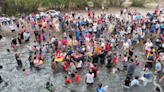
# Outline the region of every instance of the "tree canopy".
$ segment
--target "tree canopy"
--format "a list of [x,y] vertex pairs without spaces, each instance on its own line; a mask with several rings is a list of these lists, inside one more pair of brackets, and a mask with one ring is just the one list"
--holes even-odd
[[[126,1],[124,0],[0,0],[1,13],[3,13],[9,15],[15,14],[18,13],[23,13],[27,14],[33,12],[38,12],[38,7],[40,6],[48,8],[55,8],[53,9],[62,8],[68,9],[73,8],[83,8],[88,6],[88,2],[92,2],[93,6],[94,7],[101,8],[99,7],[106,6],[122,6],[122,4]],[[142,7],[147,3],[151,1],[155,1],[153,0],[129,0],[132,2],[132,6]]]

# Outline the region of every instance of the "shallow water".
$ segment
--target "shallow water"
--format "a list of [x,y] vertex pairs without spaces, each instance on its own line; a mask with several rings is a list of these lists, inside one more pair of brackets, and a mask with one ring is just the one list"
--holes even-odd
[[[9,44],[10,46],[9,40],[10,42],[11,33],[12,32],[8,31],[9,34],[7,36],[4,40],[6,40],[4,42],[0,42],[0,64],[3,65],[3,69],[0,70],[0,75],[2,76],[3,80],[3,81],[0,85],[0,92],[46,92],[46,82],[49,82],[55,85],[57,89],[53,91],[58,92],[71,92],[69,91],[74,90],[77,92],[95,92],[96,90],[97,85],[100,81],[104,86],[108,84],[108,88],[109,92],[155,92],[155,88],[157,84],[160,84],[162,89],[164,89],[164,80],[160,83],[158,82],[162,75],[162,74],[155,76],[152,71],[151,76],[148,80],[144,81],[140,81],[140,85],[138,86],[131,87],[130,90],[123,90],[122,88],[122,84],[125,79],[125,74],[123,71],[119,73],[115,74],[112,73],[113,69],[106,70],[104,64],[103,66],[99,65],[98,66],[99,71],[100,73],[95,80],[94,84],[90,86],[85,83],[85,76],[88,71],[85,62],[84,66],[85,65],[84,69],[78,70],[80,81],[76,86],[72,83],[68,84],[63,83],[64,77],[68,75],[65,71],[64,73],[60,63],[57,63],[57,68],[53,69],[50,67],[51,59],[50,61],[51,54],[47,52],[44,62],[41,66],[41,70],[37,71],[33,68],[31,70],[28,59],[29,55],[34,54],[28,52],[26,49],[27,43],[23,43],[23,45],[19,46],[18,47],[16,51],[10,54],[6,53],[6,49],[10,47]],[[143,75],[142,68],[143,68],[146,56],[144,54],[140,45],[134,45],[135,51],[134,55],[138,55],[139,61],[140,61],[140,65],[136,67],[135,72],[133,76],[137,76],[142,77]],[[23,54],[22,58],[23,67],[18,67],[15,58],[15,53]],[[118,63],[116,67],[118,67],[121,69],[123,69],[121,58],[118,57]],[[30,71],[28,75],[23,75],[22,69],[24,68]],[[123,54],[124,54],[124,51],[123,51],[118,48],[117,51],[118,51],[118,55]],[[69,76],[73,81],[74,83],[73,77]],[[33,42],[33,38],[32,41],[30,42]],[[153,71],[154,69],[151,70]]]

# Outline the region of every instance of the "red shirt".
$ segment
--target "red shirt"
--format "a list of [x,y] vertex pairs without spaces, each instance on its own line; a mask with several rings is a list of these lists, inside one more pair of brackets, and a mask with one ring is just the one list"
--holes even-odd
[[155,10],[155,14],[157,14],[158,10]]
[[97,75],[98,68],[94,66],[93,65],[92,71],[93,69],[94,77],[98,76]]
[[74,79],[75,77],[75,82],[76,84],[79,80],[80,82],[80,80],[77,73],[76,75],[75,73]]
[[86,12],[88,13],[89,16],[91,12],[90,11]]
[[29,22],[31,23],[29,24],[34,25],[34,22],[32,21]]
[[20,28],[21,33],[23,33],[25,29],[24,28]]
[[60,52],[61,51],[57,49],[56,52],[56,54],[59,54]]
[[68,77],[66,80],[65,78],[65,83],[69,83],[72,82]]
[[42,26],[42,21],[38,21],[39,26]]
[[105,44],[105,51],[108,51],[109,49],[109,45],[107,44]]
[[39,41],[41,41],[41,35],[39,39],[39,34],[37,37],[38,42]]
[[98,24],[99,24],[101,20],[99,17],[98,20],[97,18]]
[[68,66],[68,62],[65,62],[63,66],[63,69],[65,72]]

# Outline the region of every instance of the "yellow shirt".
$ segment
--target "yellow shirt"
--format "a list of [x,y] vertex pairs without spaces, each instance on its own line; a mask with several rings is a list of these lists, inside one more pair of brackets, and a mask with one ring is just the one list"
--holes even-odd
[[149,57],[151,51],[154,52],[155,52],[155,49],[151,49],[153,50],[149,49],[148,54]]
[[104,7],[101,8],[104,10]]
[[72,39],[68,40],[67,44],[68,46],[72,46]]

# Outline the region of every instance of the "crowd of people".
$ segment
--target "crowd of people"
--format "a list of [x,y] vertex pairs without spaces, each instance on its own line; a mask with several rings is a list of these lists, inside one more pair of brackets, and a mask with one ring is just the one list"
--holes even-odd
[[[64,82],[78,84],[81,80],[79,79],[78,70],[83,69],[84,65],[88,65],[88,72],[86,75],[86,83],[91,86],[94,82],[94,78],[98,76],[99,72],[98,65],[105,65],[107,69],[111,68],[115,68],[115,72],[123,71],[127,75],[122,85],[123,89],[130,89],[131,86],[135,85],[139,85],[139,81],[142,80],[137,76],[133,76],[136,67],[140,66],[140,62],[138,58],[139,55],[134,55],[135,51],[134,45],[139,44],[143,46],[143,50],[147,58],[143,63],[144,65],[143,69],[144,73],[143,78],[150,78],[150,71],[153,71],[155,75],[161,75],[164,64],[164,16],[163,5],[160,9],[156,9],[152,12],[148,11],[148,13],[144,17],[141,10],[130,11],[126,8],[121,10],[119,15],[114,13],[107,13],[103,8],[101,14],[96,15],[95,11],[91,11],[87,6],[86,11],[89,16],[84,16],[79,12],[71,12],[63,14],[59,13],[58,17],[54,18],[51,17],[51,13],[46,14],[46,16],[40,16],[37,12],[37,14],[32,13],[28,15],[19,15],[19,18],[4,16],[0,18],[2,26],[10,26],[13,37],[11,40],[11,49],[6,50],[10,53],[16,51],[22,43],[27,43],[27,50],[33,54],[29,56],[29,65],[39,71],[41,65],[44,63],[45,56],[48,52],[52,54],[50,67],[55,67],[60,63],[63,68],[63,71],[68,72],[74,80],[70,80],[69,76],[65,76]],[[101,82],[95,90],[98,92],[108,92],[108,87],[106,86],[103,87]],[[49,92],[54,88],[57,89],[52,83],[48,82],[46,84],[46,90]],[[16,61],[19,66],[22,65],[21,55],[15,54]],[[118,58],[122,58],[122,63],[123,69],[117,68]],[[125,52],[123,55],[118,55],[117,50],[119,48]],[[30,25],[32,30],[31,32],[26,30],[28,25]],[[28,74],[29,70],[23,69],[23,74]],[[30,37],[34,35],[34,42],[30,43],[32,38]],[[159,86],[156,88],[157,92],[161,92]],[[155,71],[152,69],[155,65]],[[159,80],[161,82],[164,76]]]

